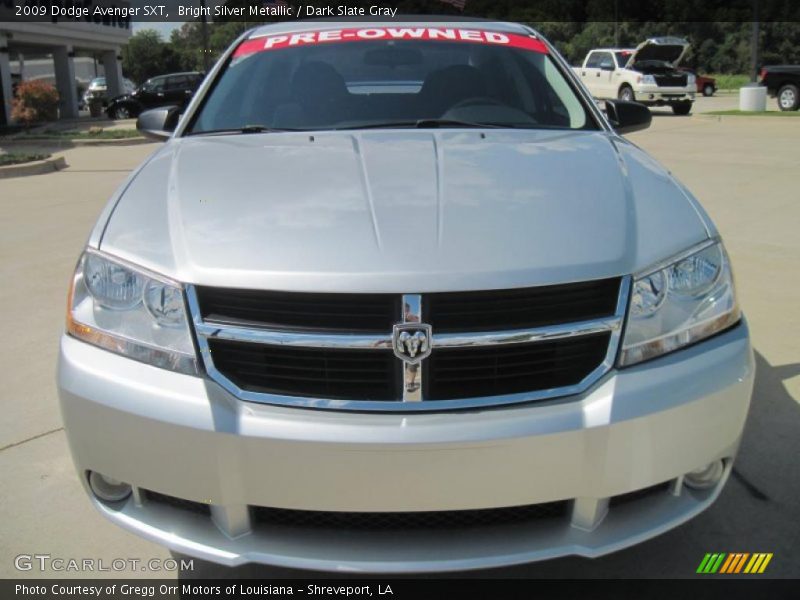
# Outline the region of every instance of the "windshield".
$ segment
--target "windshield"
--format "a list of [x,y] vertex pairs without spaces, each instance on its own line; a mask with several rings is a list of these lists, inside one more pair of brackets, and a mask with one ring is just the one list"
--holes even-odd
[[624,68],[628,62],[633,52],[629,50],[619,51],[615,52],[617,64],[620,68]]
[[249,38],[238,46],[187,129],[188,134],[223,131],[276,129],[310,130],[392,126],[422,126],[433,123],[439,126],[494,126],[522,128],[598,128],[575,91],[556,66],[545,45],[532,36],[467,29],[412,27],[327,30]]

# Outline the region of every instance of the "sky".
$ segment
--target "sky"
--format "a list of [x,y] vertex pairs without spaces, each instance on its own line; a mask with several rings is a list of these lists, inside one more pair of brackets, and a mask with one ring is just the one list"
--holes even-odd
[[173,30],[180,28],[184,24],[181,22],[142,22],[132,21],[132,30],[135,34],[138,31],[146,29],[154,29],[161,33],[163,39],[168,40]]

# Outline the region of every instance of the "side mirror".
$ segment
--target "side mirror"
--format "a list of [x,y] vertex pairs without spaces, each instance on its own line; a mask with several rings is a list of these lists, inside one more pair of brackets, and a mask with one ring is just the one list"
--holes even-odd
[[636,102],[632,102],[617,100],[607,100],[605,103],[607,117],[617,133],[621,134],[634,132],[648,128],[651,124],[652,116],[649,109],[644,105]]
[[180,107],[174,106],[166,106],[145,111],[140,114],[137,120],[136,127],[145,137],[159,141],[164,141],[168,139],[177,126],[180,116]]
[[600,65],[600,69],[604,71],[614,71],[616,67],[612,64],[606,63],[604,63]]

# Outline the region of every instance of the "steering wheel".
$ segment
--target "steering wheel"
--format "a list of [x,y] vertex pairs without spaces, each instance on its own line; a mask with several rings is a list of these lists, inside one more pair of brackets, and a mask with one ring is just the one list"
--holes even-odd
[[486,96],[476,97],[468,98],[457,103],[449,108],[448,112],[452,110],[475,106],[500,106],[507,107],[506,104],[494,98]]

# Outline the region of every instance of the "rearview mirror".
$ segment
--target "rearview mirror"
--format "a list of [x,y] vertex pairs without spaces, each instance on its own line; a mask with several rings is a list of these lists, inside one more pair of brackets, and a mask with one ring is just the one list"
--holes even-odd
[[423,53],[418,49],[390,46],[388,47],[375,49],[366,53],[364,57],[364,64],[372,66],[383,66],[393,68],[404,66],[419,65],[423,63]]
[[138,117],[136,127],[145,137],[160,141],[165,141],[171,136],[177,125],[180,117],[180,107],[176,106],[165,106],[142,112]]
[[607,100],[605,104],[607,117],[617,133],[624,134],[642,130],[647,128],[651,125],[652,116],[648,108],[644,105],[636,102],[632,102],[617,100]]
[[612,64],[608,63],[604,63],[600,65],[600,69],[604,71],[614,71],[616,67]]

